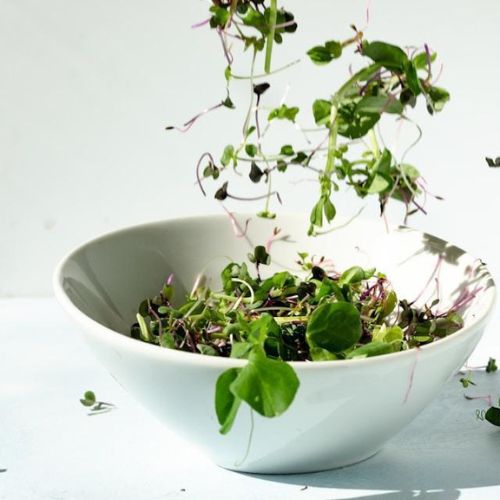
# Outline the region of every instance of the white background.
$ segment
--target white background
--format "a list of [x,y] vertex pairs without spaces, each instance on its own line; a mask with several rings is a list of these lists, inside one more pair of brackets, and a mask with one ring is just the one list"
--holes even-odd
[[[188,134],[166,133],[165,125],[179,124],[203,108],[219,101],[224,96],[223,59],[217,37],[206,27],[193,30],[189,25],[206,18],[207,1],[150,0],[143,2],[128,0],[0,0],[0,227],[0,296],[34,296],[51,294],[50,275],[58,259],[78,243],[112,229],[153,219],[221,211],[221,207],[211,198],[204,199],[194,185],[194,166],[198,156],[208,148],[218,155],[225,144],[238,142],[247,98],[247,82],[235,86],[232,93],[237,110],[218,110],[197,123]],[[411,224],[449,240],[483,258],[497,276],[500,270],[498,225],[500,172],[485,166],[484,155],[500,155],[500,96],[499,89],[500,2],[493,0],[470,1],[460,0],[373,0],[367,38],[419,45],[426,42],[437,51],[445,69],[439,84],[450,89],[453,98],[441,115],[430,118],[422,108],[413,115],[424,129],[424,138],[407,159],[422,170],[432,191],[447,197],[445,202],[429,203],[430,215],[414,217]],[[302,55],[311,46],[327,39],[343,39],[350,35],[348,24],[365,25],[365,0],[288,0],[285,5],[298,17],[300,29],[275,50],[274,63],[279,66],[301,56],[304,61],[272,81],[273,86],[266,98],[279,100],[288,82],[290,86],[287,103],[300,105],[303,124],[311,126],[310,103],[315,97],[326,97],[346,76],[345,63],[335,63],[325,68],[314,67]],[[309,209],[317,192],[316,184],[306,182],[281,188],[287,210]],[[340,214],[353,215],[360,203],[342,194],[337,196]],[[365,214],[377,213],[377,201],[370,199]],[[290,129],[283,126],[275,139],[284,142]],[[390,215],[394,222],[401,221],[400,209]],[[233,71],[246,72],[245,59]],[[230,208],[249,209],[241,205]]]

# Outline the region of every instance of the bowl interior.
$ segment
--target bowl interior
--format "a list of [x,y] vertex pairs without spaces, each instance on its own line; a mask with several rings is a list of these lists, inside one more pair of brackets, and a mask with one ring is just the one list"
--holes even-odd
[[[301,273],[297,252],[307,252],[317,260],[324,256],[323,266],[341,271],[353,265],[376,268],[387,275],[400,299],[430,304],[434,299],[439,299],[438,309],[445,310],[454,304],[466,304],[463,308],[466,326],[480,319],[488,312],[494,299],[494,283],[483,263],[459,248],[431,235],[404,227],[387,229],[381,220],[369,220],[357,219],[343,226],[339,221],[337,230],[314,238],[307,237],[307,217],[295,215],[282,216],[276,220],[265,220],[250,215],[237,218],[240,229],[227,216],[213,216],[178,219],[138,226],[108,234],[83,245],[64,259],[56,272],[56,289],[60,286],[71,303],[87,316],[110,329],[128,336],[130,327],[135,320],[138,305],[143,299],[157,294],[166,278],[173,272],[177,301],[189,292],[198,276],[203,275],[215,289],[220,285],[219,272],[227,263],[247,261],[247,254],[257,245],[271,244],[272,265],[261,268],[263,276],[282,269]],[[241,236],[241,229],[250,218],[246,234]],[[276,236],[272,233],[277,226],[280,230]]]

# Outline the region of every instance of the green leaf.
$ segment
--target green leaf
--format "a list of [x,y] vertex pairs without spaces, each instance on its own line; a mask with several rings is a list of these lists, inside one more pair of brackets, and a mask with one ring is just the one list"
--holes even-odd
[[395,308],[397,304],[397,296],[395,292],[391,291],[384,300],[381,313],[383,318],[387,317]]
[[144,318],[141,314],[137,313],[136,318],[140,328],[141,339],[144,341],[149,342],[150,340],[150,334],[149,329]]
[[197,344],[196,347],[201,354],[206,355],[215,356],[219,356],[219,354],[212,346],[204,344]]
[[386,147],[373,166],[372,170],[376,173],[383,175],[390,176],[391,171],[392,154]]
[[[426,69],[428,64],[427,59],[427,55],[425,51],[419,53],[413,57],[412,61],[414,66],[417,70]],[[437,53],[435,52],[431,54],[430,58],[431,64],[435,61],[437,57]]]
[[375,75],[379,70],[381,66],[378,62],[371,65],[361,69],[356,73],[346,82],[342,85],[340,89],[336,92],[334,96],[333,101],[337,106],[344,100],[346,96],[354,94],[355,95],[359,94],[358,83],[365,82]]
[[367,191],[368,194],[374,194],[383,192],[387,190],[392,185],[392,181],[386,177],[380,174],[375,174]]
[[339,58],[342,54],[342,44],[337,41],[328,41],[322,46],[316,46],[310,49],[307,53],[312,62],[319,65],[323,65],[328,63],[335,59]]
[[233,109],[235,108],[234,104],[229,96],[227,96],[222,103],[226,108]]
[[487,364],[486,368],[486,372],[488,373],[492,373],[496,371],[497,371],[497,366],[496,361],[495,359],[490,357]]
[[328,125],[330,120],[330,116],[332,104],[330,101],[322,99],[316,99],[313,104],[313,114],[315,121],[316,125]]
[[403,72],[408,60],[406,53],[399,47],[388,43],[377,41],[372,42],[364,42],[362,48],[362,53],[374,61],[374,62],[382,65],[389,69],[401,72]]
[[336,212],[335,206],[333,204],[330,199],[325,197],[323,207],[325,216],[328,222],[330,222],[335,218]]
[[234,341],[231,345],[231,351],[230,358],[241,358],[245,359],[248,358],[249,353],[254,345],[249,342],[238,342]]
[[403,111],[403,106],[399,100],[390,96],[380,95],[376,96],[366,95],[356,104],[356,112],[361,113],[376,113],[380,114],[384,112],[394,114],[401,114]]
[[231,428],[235,419],[241,400],[233,394],[230,388],[233,383],[237,380],[242,370],[241,368],[230,368],[222,373],[217,379],[215,393],[215,408],[218,421],[221,426],[219,432],[222,434],[226,434]]
[[278,108],[276,108],[271,111],[268,116],[268,120],[270,121],[274,119],[289,120],[295,123],[295,119],[299,111],[299,107],[289,107],[285,104],[283,104]]
[[337,58],[341,57],[343,48],[342,46],[342,42],[332,40],[330,41],[325,42],[324,46],[329,52],[334,59]]
[[240,288],[241,284],[233,281],[233,278],[237,278],[246,282],[253,286],[255,285],[255,280],[250,276],[247,265],[245,263],[239,264],[231,262],[222,270],[221,275],[221,280],[223,287],[224,293],[229,294],[233,293],[235,289],[240,289],[242,291],[246,291],[246,287]]
[[256,127],[254,126],[250,126],[247,130],[245,134],[245,138],[248,138],[252,133],[256,131]]
[[365,277],[365,273],[363,269],[359,266],[353,266],[342,273],[339,280],[339,284],[343,285],[344,284],[352,284],[361,282]]
[[405,65],[404,70],[405,68],[406,84],[409,89],[410,89],[414,96],[418,96],[421,92],[421,87],[416,68],[410,60]]
[[285,172],[287,169],[288,164],[283,160],[281,159],[277,161],[276,167],[279,172]]
[[86,391],[82,399],[80,399],[81,404],[87,407],[93,406],[96,402],[96,397],[94,392],[92,391]]
[[268,30],[266,20],[263,14],[259,12],[252,7],[249,7],[245,16],[243,19],[243,23],[248,26],[252,26],[262,33],[266,34]]
[[393,183],[391,175],[391,169],[392,155],[386,147],[382,153],[370,169],[370,176],[367,180],[365,189],[367,194],[381,193],[392,187]]
[[250,407],[265,417],[274,417],[280,415],[287,410],[294,398],[299,386],[299,380],[292,367],[284,362],[267,358],[262,348],[255,347],[250,354],[248,362],[231,384],[230,390],[236,397],[248,403]]
[[294,151],[293,147],[290,145],[284,145],[281,147],[280,154],[283,155],[288,156],[292,156],[295,154]]
[[248,254],[249,261],[258,265],[262,264],[265,265],[269,265],[271,261],[271,258],[265,247],[263,245],[259,245],[254,248],[254,252]]
[[339,359],[337,355],[319,347],[314,347],[310,349],[311,360],[316,361],[326,361],[335,360]]
[[257,153],[258,151],[257,146],[254,144],[250,144],[250,143],[245,145],[245,151],[247,154],[249,156],[253,158]]
[[409,164],[403,164],[400,166],[402,171],[406,177],[413,181],[418,179],[421,175],[419,171],[413,166]]
[[462,328],[464,324],[463,319],[458,313],[451,311],[444,317],[439,317],[435,322],[435,326],[434,335],[441,337],[444,337],[453,333]]
[[380,355],[387,354],[398,351],[400,342],[394,342],[390,343],[377,341],[373,341],[354,350],[348,354],[347,359],[362,358],[371,357]]
[[208,9],[212,12],[212,16],[210,19],[210,27],[215,28],[219,27],[221,28],[225,27],[229,17],[229,12],[227,9],[213,5]]
[[177,347],[175,342],[170,332],[166,332],[161,334],[159,338],[159,342],[160,346],[165,348],[176,349]]
[[309,163],[305,161],[308,160],[308,155],[306,154],[302,151],[298,151],[296,154],[296,155],[291,161],[291,163],[298,164],[304,164],[304,162],[306,162],[306,165]]
[[383,325],[375,329],[372,337],[373,341],[387,342],[388,343],[395,341],[402,341],[404,333],[402,329],[397,325],[389,327],[384,324]]
[[338,284],[331,279],[325,277],[322,281],[320,287],[316,289],[315,299],[318,303],[323,297],[328,297],[332,296],[336,297],[340,301],[345,301],[346,299],[341,289]]
[[249,174],[249,178],[250,178],[252,182],[256,183],[260,182],[261,179],[264,174],[264,173],[258,166],[255,162],[251,162],[251,168]]
[[443,108],[446,103],[450,100],[450,95],[448,91],[442,88],[433,86],[435,87],[431,87],[427,90],[427,94],[431,100],[432,106],[432,110],[435,112],[440,112]]
[[248,336],[249,341],[255,344],[263,345],[268,335],[280,336],[281,330],[279,326],[276,322],[274,318],[268,313],[263,313],[259,318],[255,320],[250,323],[250,332]]
[[490,423],[496,426],[500,426],[500,408],[492,406],[486,411],[485,415],[485,419]]
[[224,182],[222,186],[215,192],[214,197],[216,199],[220,201],[222,201],[226,199],[228,195],[227,189],[228,187],[228,181]]
[[220,159],[221,164],[224,166],[228,166],[231,160],[235,161],[234,160],[234,147],[231,145],[227,145],[224,149],[223,153]]
[[315,309],[311,315],[307,326],[306,335],[308,343],[312,347],[320,347],[334,353],[338,353],[347,349],[355,345],[361,337],[362,332],[360,315],[356,307],[347,302],[337,302],[324,304]]
[[347,102],[338,107],[337,112],[338,134],[351,139],[361,138],[368,133],[380,119],[380,113],[357,111],[355,102]]
[[314,206],[311,212],[310,217],[310,223],[315,226],[321,227],[323,223],[323,207],[324,201],[322,196]]

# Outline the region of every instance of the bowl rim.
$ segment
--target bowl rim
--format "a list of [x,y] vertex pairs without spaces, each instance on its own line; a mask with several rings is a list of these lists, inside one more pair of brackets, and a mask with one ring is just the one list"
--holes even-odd
[[[228,221],[228,216],[221,214],[203,214],[163,219],[127,226],[108,232],[87,240],[66,253],[56,266],[52,276],[52,282],[55,298],[69,316],[84,328],[86,334],[89,332],[103,342],[116,345],[129,351],[140,351],[144,354],[159,360],[172,361],[188,364],[195,364],[199,366],[208,366],[223,369],[234,367],[241,367],[248,363],[246,359],[229,358],[216,356],[210,356],[173,349],[164,348],[134,339],[102,324],[82,312],[70,299],[63,288],[63,272],[65,267],[77,253],[92,245],[125,233],[160,226],[167,224],[184,223],[210,219]],[[494,280],[487,266],[484,266],[493,284],[488,288],[489,300],[485,306],[482,314],[474,318],[469,325],[446,337],[420,347],[371,357],[340,360],[332,360],[308,362],[304,361],[287,361],[296,371],[322,369],[329,367],[367,366],[383,363],[389,359],[413,358],[420,352],[434,351],[444,348],[452,342],[456,342],[460,339],[485,326],[493,312],[497,295],[497,288]],[[390,231],[404,229],[431,236],[447,243],[448,241],[417,229],[404,225],[388,225]],[[303,213],[287,212],[280,215],[284,217],[296,217],[305,218]],[[453,244],[457,248],[470,257],[475,258],[472,254]],[[242,213],[237,215],[246,218],[255,216],[249,213]],[[368,222],[376,219],[363,217],[356,219]],[[341,221],[350,219],[338,217]]]

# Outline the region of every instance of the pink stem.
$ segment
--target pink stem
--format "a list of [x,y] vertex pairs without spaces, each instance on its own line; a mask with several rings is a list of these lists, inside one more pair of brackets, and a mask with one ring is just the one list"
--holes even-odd
[[417,346],[416,348],[415,355],[415,359],[410,372],[408,384],[404,399],[404,403],[408,402],[409,395],[413,385],[414,377],[415,372],[418,359],[419,352],[419,348]]
[[229,217],[236,237],[239,238],[245,237],[247,232],[250,219],[245,220],[245,227],[244,231],[243,229],[236,219],[233,213],[228,210],[223,204],[221,204],[223,208]]
[[210,18],[208,18],[204,20],[199,22],[192,25],[191,26],[192,29],[198,28],[203,26],[209,23],[210,22]]

